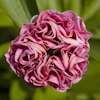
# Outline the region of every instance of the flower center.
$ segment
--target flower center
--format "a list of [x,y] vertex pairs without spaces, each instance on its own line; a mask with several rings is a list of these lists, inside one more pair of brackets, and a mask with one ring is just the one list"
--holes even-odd
[[49,59],[49,57],[54,55],[59,57],[60,59],[61,57],[60,49],[50,49],[47,51],[48,57]]

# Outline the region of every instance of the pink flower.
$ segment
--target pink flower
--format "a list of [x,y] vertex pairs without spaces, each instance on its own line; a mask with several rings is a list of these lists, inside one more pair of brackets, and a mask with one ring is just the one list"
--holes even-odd
[[71,83],[76,83],[81,79],[83,74],[84,74],[87,69],[87,66],[89,63],[87,59],[88,59],[88,54],[87,53],[89,49],[86,45],[84,45],[76,46],[78,45],[74,46],[76,45],[72,46],[70,45],[66,47],[61,49],[61,55],[62,55],[61,59],[65,68],[65,72],[64,73],[67,78],[73,82]]
[[[37,82],[37,86],[36,84],[37,80],[39,81],[38,77],[37,79],[33,79],[33,80],[32,82],[30,75],[29,77],[27,76],[29,73],[30,72],[34,71],[33,72],[34,75],[35,73],[36,78],[39,74],[39,77],[42,77],[43,80],[43,76],[42,73],[40,73],[42,66],[43,68],[46,62],[47,56],[47,54],[45,50],[42,46],[37,43],[34,43],[32,40],[32,39],[35,40],[33,38],[31,39],[31,37],[26,35],[24,36],[25,35],[21,36],[21,35],[18,37],[14,40],[13,40],[11,45],[8,51],[5,55],[7,59],[7,61],[16,74],[23,79],[25,79],[26,82],[29,83],[35,84],[37,87],[38,83]],[[35,76],[31,77],[33,78]]]
[[70,80],[66,77],[64,73],[65,73],[65,67],[64,67],[62,62],[60,58],[56,56],[51,56],[47,62],[43,70],[44,75],[47,77],[48,77],[46,81],[51,87],[57,91],[61,92],[65,92],[67,89],[71,88],[71,84],[72,86],[71,81],[72,80]]
[[25,80],[25,81],[30,87],[34,88],[41,87],[45,87],[49,85],[54,89],[57,91],[62,92],[66,91],[67,89],[71,88],[72,84],[79,82],[87,69],[87,65],[89,64],[88,59],[88,54],[89,48],[88,39],[93,35],[85,29],[85,26],[81,18],[71,11],[68,11],[61,13],[57,11],[49,10],[47,10],[42,12],[41,11],[40,15],[35,15],[31,20],[30,24],[24,24],[21,29],[20,34],[16,39],[12,41],[12,43],[7,53],[5,54],[7,61],[16,74],[20,77]]

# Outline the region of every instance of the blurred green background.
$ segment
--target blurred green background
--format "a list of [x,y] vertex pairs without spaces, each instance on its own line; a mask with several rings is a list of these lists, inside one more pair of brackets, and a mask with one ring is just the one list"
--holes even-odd
[[[0,0],[0,100],[100,100],[100,0]],[[86,29],[91,32],[93,33],[93,37],[89,40],[90,46],[90,50],[89,54],[90,58],[89,59],[90,63],[87,71],[83,76],[82,80],[76,84],[73,84],[71,89],[68,90],[64,93],[57,92],[54,90],[49,86],[43,89],[32,89],[27,86],[24,81],[17,77],[7,63],[4,56],[5,52],[7,52],[12,40],[19,34],[21,26],[25,23],[29,23],[33,15],[38,14],[42,11],[48,9],[57,10],[61,12],[68,10],[71,10],[78,14],[78,15],[82,17],[86,25]]]

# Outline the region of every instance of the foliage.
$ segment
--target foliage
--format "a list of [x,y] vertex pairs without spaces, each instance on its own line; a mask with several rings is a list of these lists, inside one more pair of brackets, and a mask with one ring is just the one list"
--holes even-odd
[[[52,100],[100,100],[100,77],[99,79],[100,73],[100,24],[100,0],[0,0],[0,100]],[[22,24],[29,23],[33,15],[38,14],[42,11],[48,9],[57,10],[62,12],[68,10],[72,10],[82,17],[86,25],[87,30],[93,33],[93,37],[89,40],[90,46],[90,53],[89,51],[90,60],[89,58],[90,63],[87,71],[80,82],[76,84],[73,85],[72,88],[64,93],[61,93],[57,92],[49,87],[48,87],[41,89],[30,89],[25,83],[25,82],[16,76],[5,60],[5,59],[4,55],[7,51],[11,43],[11,39],[12,41],[18,34],[22,25]]]

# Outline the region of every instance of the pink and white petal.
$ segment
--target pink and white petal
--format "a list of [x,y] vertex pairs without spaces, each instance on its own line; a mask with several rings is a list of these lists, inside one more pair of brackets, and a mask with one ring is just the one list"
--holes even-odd
[[40,15],[34,15],[31,20],[30,23],[36,23],[39,16]]
[[18,61],[22,52],[22,49],[17,49],[15,55],[15,62],[19,62]]
[[77,29],[75,30],[80,31],[81,27],[80,26],[79,19],[80,17],[76,15],[78,14],[76,14],[72,11],[68,10],[68,11],[63,12],[63,14],[72,19],[74,23],[74,29]]
[[68,53],[64,51],[66,50],[62,49],[61,50],[61,58],[65,68],[66,70],[68,68],[69,60]]
[[87,40],[94,35],[90,32],[89,32],[85,29],[85,25],[82,19],[83,18],[79,18],[80,26],[82,31],[85,31],[85,34],[81,34],[82,37],[86,40]]

